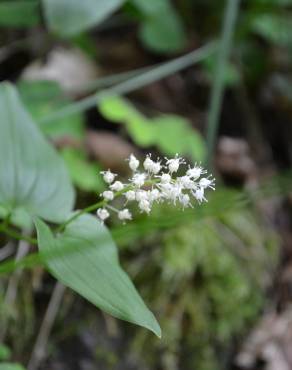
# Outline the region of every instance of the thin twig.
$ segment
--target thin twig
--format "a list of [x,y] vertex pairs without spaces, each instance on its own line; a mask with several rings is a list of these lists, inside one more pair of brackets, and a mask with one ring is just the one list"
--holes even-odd
[[79,93],[88,93],[98,89],[107,88],[120,83],[134,77],[146,72],[150,70],[154,67],[152,66],[148,66],[146,67],[138,68],[132,70],[114,74],[100,77],[92,81],[91,81],[85,85],[79,87],[78,90]]
[[41,120],[41,123],[48,123],[67,116],[75,114],[95,106],[102,101],[105,97],[128,93],[141,88],[164,78],[201,61],[210,55],[216,50],[217,44],[216,42],[210,42],[210,43],[200,48],[185,55],[152,68],[148,71],[118,84],[110,88],[103,90],[80,101],[69,105],[66,107],[47,116]]
[[0,232],[2,232],[14,239],[19,240],[23,240],[30,244],[34,244],[35,245],[37,244],[37,240],[33,238],[26,235],[24,235],[16,231],[3,223],[1,224],[0,225]]
[[66,287],[58,281],[55,285],[51,298],[49,303],[35,343],[30,360],[28,366],[28,370],[37,370],[41,362],[46,356],[46,350],[49,337],[54,323],[59,310],[60,305],[62,301],[65,291]]
[[207,128],[207,140],[208,152],[207,163],[210,167],[213,155],[218,127],[225,85],[225,69],[229,58],[235,25],[240,3],[240,0],[228,0],[227,3],[224,17],[223,26],[218,54],[217,62],[215,70],[214,82],[212,86]]

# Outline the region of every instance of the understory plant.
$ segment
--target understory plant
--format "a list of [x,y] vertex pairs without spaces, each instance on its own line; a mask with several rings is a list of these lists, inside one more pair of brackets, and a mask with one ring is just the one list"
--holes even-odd
[[[117,181],[116,175],[108,169],[102,172],[104,180],[110,187],[101,194],[97,202],[83,209],[73,211],[75,202],[75,192],[63,160],[55,149],[43,136],[22,104],[17,92],[11,84],[3,83],[0,87],[0,107],[2,116],[0,122],[0,207],[2,221],[0,231],[16,239],[22,239],[29,243],[38,245],[41,261],[57,279],[77,292],[98,307],[116,317],[144,327],[154,332],[157,336],[161,337],[161,330],[154,316],[148,309],[129,278],[119,264],[117,250],[109,230],[104,223],[112,213],[116,213],[119,219],[124,223],[131,220],[133,216],[133,204],[137,205],[140,212],[150,213],[153,203],[170,203],[183,209],[193,207],[195,202],[200,203],[207,200],[204,194],[208,188],[214,189],[214,181],[200,165],[190,166],[178,154],[173,158],[163,160],[153,159],[148,154],[142,163],[132,154],[128,160],[129,169],[133,172],[128,182]],[[117,210],[115,203],[116,199],[123,206]],[[37,239],[32,238],[34,228],[36,229]]]

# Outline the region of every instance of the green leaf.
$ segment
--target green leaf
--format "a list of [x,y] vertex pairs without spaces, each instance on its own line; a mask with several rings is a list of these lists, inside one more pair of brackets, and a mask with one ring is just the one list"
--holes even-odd
[[191,127],[189,122],[184,118],[176,115],[172,115],[163,115],[157,118],[152,121],[156,128],[156,145],[163,153],[171,156],[177,153],[188,155],[195,161],[204,161],[206,154],[206,145],[201,135],[198,131]]
[[66,163],[73,182],[76,186],[83,190],[87,191],[91,191],[100,192],[104,189],[104,182],[100,174],[101,168],[95,163],[87,160],[84,152],[80,150],[71,148],[66,148],[62,151],[62,155]]
[[288,15],[271,14],[265,13],[267,14],[261,14],[256,16],[253,21],[251,26],[252,30],[266,39],[270,42],[277,44],[281,46],[292,46],[291,34],[292,24],[292,17]]
[[0,363],[0,370],[25,370],[22,366],[18,364],[8,363]]
[[66,219],[73,207],[74,203],[74,191],[65,165],[56,151],[45,139],[23,106],[15,89],[10,83],[2,83],[0,86],[0,109],[1,113],[0,124],[0,205],[1,206],[12,212],[21,210],[31,215],[36,215],[49,221],[56,222],[61,222]]
[[[239,84],[241,79],[239,71],[236,65],[230,62],[227,62],[225,66],[224,73],[224,82],[225,86],[232,87],[233,87]],[[202,61],[202,64],[205,69],[206,74],[208,79],[210,80],[210,84],[211,84],[214,77],[214,75],[216,68],[217,58],[213,56],[209,56]]]
[[37,25],[40,21],[39,8],[38,1],[33,0],[29,1],[0,1],[0,25],[8,27],[29,27]]
[[139,33],[142,41],[148,48],[156,52],[171,53],[181,51],[186,45],[186,35],[182,20],[169,0],[132,0],[132,2],[141,12],[144,17]]
[[144,148],[155,146],[163,153],[167,155],[174,155],[178,153],[190,156],[194,161],[204,161],[206,154],[206,146],[202,137],[198,131],[191,127],[189,121],[182,117],[175,115],[161,115],[153,119],[150,119],[142,115],[132,104],[122,97],[115,96],[104,99],[99,106],[100,112],[108,119],[115,122],[125,124],[130,136],[136,144]]
[[155,133],[152,126],[151,127],[151,122],[138,111],[135,108],[131,103],[120,97],[116,96],[103,99],[99,106],[100,112],[108,119],[114,122],[118,123],[122,123],[126,124],[128,130],[132,138],[136,144],[142,147],[147,147],[152,145],[155,140]]
[[144,44],[150,49],[154,51],[169,54],[181,51],[186,45],[186,36],[184,31],[183,26],[180,20],[175,12],[171,11],[163,15],[163,13],[158,16],[152,17],[145,21],[141,27],[140,32],[140,37]]
[[11,357],[11,353],[10,349],[6,346],[2,344],[0,344],[0,359],[1,361],[6,360],[7,360]]
[[35,222],[38,238],[39,248],[42,256],[52,274],[65,285],[77,292],[99,308],[116,317],[144,327],[154,332],[157,336],[161,336],[160,328],[155,318],[145,305],[128,276],[121,268],[119,264],[117,250],[109,232],[93,215],[83,215],[67,226],[63,234],[55,238],[47,225],[38,219]]
[[63,36],[73,36],[103,21],[122,5],[125,0],[47,0],[43,0],[45,18],[49,28],[52,31]]
[[84,135],[84,124],[82,114],[75,114],[68,117],[61,118],[48,123],[38,123],[44,118],[51,113],[66,106],[70,102],[64,95],[58,83],[53,81],[21,81],[18,85],[18,89],[22,100],[35,121],[36,121],[44,134],[53,139],[70,136],[72,138],[81,139]]
[[[257,0],[255,4],[267,6],[270,5],[274,5],[275,7],[280,6],[285,6],[290,5],[292,4],[292,0]],[[250,1],[254,2],[253,0]]]

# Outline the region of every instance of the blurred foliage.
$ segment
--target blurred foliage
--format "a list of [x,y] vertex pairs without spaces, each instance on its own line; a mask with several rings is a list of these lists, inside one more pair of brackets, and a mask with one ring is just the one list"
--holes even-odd
[[22,366],[18,364],[8,363],[0,363],[0,370],[25,370]]
[[[243,192],[233,192],[222,188],[215,193],[208,205],[178,214],[173,208],[156,207],[154,214],[147,219],[142,216],[136,221],[123,227],[114,227],[114,234],[121,247],[123,259],[141,292],[158,314],[164,335],[160,343],[143,331],[132,329],[133,341],[129,344],[130,356],[144,362],[147,369],[157,368],[158,358],[162,369],[173,370],[181,368],[202,370],[227,369],[225,365],[237,339],[241,338],[252,324],[263,307],[265,290],[268,286],[277,261],[278,239],[267,224],[262,224],[251,200],[246,198]],[[95,0],[77,1],[64,0],[46,1],[42,2],[47,24],[52,32],[64,36],[77,35],[73,41],[95,58],[100,58],[91,33],[79,34],[105,21],[105,29],[120,19],[134,23],[138,30],[137,35],[143,47],[154,53],[167,55],[188,50],[210,38],[217,38],[225,1],[199,0],[170,1],[116,0],[99,2]],[[232,59],[225,71],[225,83],[229,88],[237,87],[241,84],[257,83],[273,69],[272,53],[267,53],[268,49],[281,48],[284,54],[291,52],[292,0],[245,0],[242,4],[235,37],[236,43]],[[110,121],[123,124],[132,140],[141,148],[155,148],[163,154],[171,156],[178,152],[186,155],[193,161],[204,160],[206,153],[205,144],[201,136],[184,117],[172,114],[148,117],[126,99],[116,97],[104,100],[99,106],[101,113]],[[22,100],[45,134],[55,140],[68,136],[81,141],[84,136],[84,117],[78,114],[48,123],[41,122],[46,116],[71,102],[57,83],[45,81],[21,81],[18,85]],[[12,321],[10,336],[13,340],[13,352],[17,354],[25,353],[35,325],[33,293],[28,287],[30,283],[27,278],[22,283],[15,307],[1,307]],[[99,165],[89,161],[84,150],[80,148],[66,148],[61,150],[75,185],[84,191],[97,191],[103,188],[98,173]],[[40,23],[40,6],[36,6],[36,1],[12,1],[0,1],[0,26],[5,27],[28,27]],[[273,81],[285,96],[291,98],[289,82],[282,68]],[[210,85],[212,81],[216,58],[208,58],[201,64]],[[276,186],[267,189],[268,196],[283,194],[284,190]],[[0,347],[0,360],[8,360],[6,349]],[[104,355],[112,365],[117,361],[112,353]],[[7,364],[0,364],[4,370],[10,370]],[[112,18],[108,18],[115,10],[119,12]],[[265,189],[259,188],[258,193],[265,194]],[[286,191],[292,188],[289,181]]]
[[169,54],[180,51],[186,46],[187,38],[184,28],[183,21],[169,0],[150,0],[146,1],[142,0],[133,0],[129,1],[129,6],[134,6],[137,12],[136,16],[140,21],[139,36],[144,45],[151,50],[161,53]]
[[46,21],[50,30],[62,36],[72,36],[86,30],[103,21],[122,5],[125,0],[84,0],[80,2],[79,0],[43,0],[44,10]]
[[6,346],[2,344],[0,344],[0,361],[7,360],[11,357],[11,350]]
[[[229,62],[225,69],[224,74],[224,85],[230,88],[235,86],[239,84],[240,82],[240,73],[236,65]],[[205,70],[205,72],[210,83],[212,83],[211,82],[213,78],[217,60],[216,61],[216,56],[210,56],[203,61],[202,64]]]
[[[151,340],[145,333],[140,331],[135,337],[132,344],[132,350],[142,356],[149,369],[157,365],[157,356],[160,352],[161,369],[179,369],[182,362],[185,369],[209,370],[224,368],[224,353],[238,335],[243,335],[244,331],[253,323],[263,305],[263,295],[270,278],[271,270],[276,266],[277,256],[277,239],[273,231],[268,234],[250,209],[224,212],[217,218],[211,218],[195,222],[190,219],[176,227],[159,234],[152,235],[150,230],[141,245],[133,245],[135,256],[128,269],[135,278],[136,284],[141,285],[142,293],[159,314],[163,335],[161,342]],[[160,215],[166,214],[165,209]]]
[[292,26],[292,14],[288,15],[273,14],[268,13],[259,15],[253,20],[252,25],[252,30],[264,38],[268,41],[278,46],[286,46],[291,47],[292,45],[291,35],[290,34]]
[[76,114],[72,116],[63,118],[47,123],[42,123],[42,119],[46,117],[46,116],[62,107],[66,106],[70,101],[65,95],[58,83],[53,81],[40,81],[20,81],[18,85],[18,89],[22,100],[28,110],[31,114],[33,118],[39,125],[44,134],[53,139],[56,139],[64,137],[68,137],[80,139],[84,136],[84,117],[80,114]]
[[18,85],[18,89],[22,100],[34,119],[39,125],[45,135],[54,140],[76,140],[76,148],[66,147],[62,149],[61,153],[68,167],[73,183],[80,189],[86,191],[93,191],[97,192],[103,189],[103,183],[99,173],[101,169],[97,163],[89,162],[86,154],[81,144],[84,138],[85,131],[84,128],[84,117],[80,114],[75,114],[69,117],[60,118],[47,123],[42,121],[47,115],[67,105],[70,101],[65,95],[58,83],[53,81],[21,81]]
[[206,154],[206,149],[205,144],[199,132],[192,128],[190,122],[186,119],[180,116],[174,115],[162,115],[152,118],[148,118],[140,112],[128,101],[121,97],[111,97],[103,100],[99,105],[99,109],[104,116],[109,120],[117,123],[121,123],[125,124],[127,131],[134,142],[139,146],[143,148],[147,148],[155,146],[164,154],[172,156],[178,153],[188,156],[194,161],[203,161]]
[[97,193],[101,192],[104,188],[104,182],[100,174],[101,168],[98,164],[93,162],[89,162],[87,158],[85,153],[80,149],[68,148],[64,148],[61,152],[62,156],[66,163],[73,182],[78,188],[87,192],[92,191]]
[[40,22],[39,5],[37,0],[27,0],[23,1],[15,0],[8,0],[4,1],[0,1],[0,26],[9,27],[31,27],[36,25]]
[[8,362],[1,362],[3,361],[7,361],[10,359],[11,355],[11,351],[7,346],[0,344],[0,370],[24,370],[24,368],[19,364],[12,363]]

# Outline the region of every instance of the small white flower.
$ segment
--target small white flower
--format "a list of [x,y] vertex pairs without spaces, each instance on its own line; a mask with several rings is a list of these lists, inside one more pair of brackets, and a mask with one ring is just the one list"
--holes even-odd
[[207,201],[207,200],[204,195],[204,188],[201,187],[199,188],[193,193],[194,196],[198,201],[200,203],[204,202],[202,201]]
[[111,190],[116,191],[120,191],[124,189],[124,185],[123,183],[119,181],[115,181],[110,187]]
[[114,179],[117,175],[113,173],[109,170],[105,171],[102,171],[101,174],[103,174],[103,178],[106,183],[111,184],[114,180]]
[[139,207],[141,211],[148,213],[151,211],[150,202],[148,200],[144,199],[142,199],[139,203]]
[[153,162],[151,170],[151,172],[155,175],[159,173],[161,169],[161,165],[160,162]]
[[179,164],[179,159],[172,159],[168,161],[168,166],[170,173],[177,172],[179,168],[180,162]]
[[181,193],[181,187],[177,184],[172,184],[169,183],[165,184],[161,184],[160,186],[162,194],[163,197],[168,200],[173,201],[174,205],[176,202],[176,201]]
[[135,191],[131,190],[130,190],[126,192],[125,195],[126,199],[129,201],[134,201],[136,197],[136,195]]
[[206,173],[206,170],[203,170],[203,168],[199,166],[194,166],[193,168],[189,168],[186,173],[186,174],[194,180],[197,180],[201,175]]
[[151,172],[152,168],[154,162],[151,159],[149,155],[147,155],[145,161],[144,159],[143,165],[145,170]]
[[190,199],[189,195],[187,194],[183,194],[180,196],[180,200],[179,198],[181,205],[182,203],[183,207],[186,207],[191,206]]
[[199,184],[203,189],[210,188],[214,190],[214,179],[211,179],[211,180],[208,178],[202,178],[201,180],[200,178]]
[[109,191],[104,191],[102,194],[105,200],[109,201],[113,200],[114,196],[114,193],[113,192],[108,190]]
[[147,200],[148,198],[148,192],[144,190],[139,190],[137,191],[136,192],[136,200],[139,202],[143,200]]
[[159,175],[161,183],[164,184],[170,183],[171,179],[171,176],[169,174],[165,173],[163,173],[160,177]]
[[109,212],[104,208],[99,208],[96,213],[99,219],[103,222],[110,216]]
[[168,195],[169,200],[171,200],[175,203],[176,201],[179,197],[181,193],[181,187],[178,185],[173,185]]
[[131,153],[129,160],[129,166],[132,171],[136,171],[139,166],[139,162],[140,163],[138,159],[132,154]]
[[168,159],[166,163],[168,166],[169,171],[171,174],[178,171],[180,164],[182,164],[186,162],[176,154],[175,158],[171,159]]
[[[161,163],[161,161],[152,161],[151,155],[147,155],[143,163],[145,172],[137,172],[140,162],[132,153],[128,159],[130,168],[133,172],[132,177],[127,184],[115,180],[116,175],[109,170],[102,173],[105,181],[109,184],[109,189],[103,192],[102,195],[105,201],[111,201],[118,195],[124,194],[126,201],[136,201],[140,211],[149,213],[154,203],[170,202],[175,205],[178,203],[184,208],[193,206],[191,201],[197,200],[198,204],[207,201],[205,193],[208,188],[215,190],[215,179],[210,176],[202,177],[208,172],[198,165],[185,169],[185,173],[181,176],[176,176],[173,174],[181,170],[180,165],[185,164],[185,160],[176,154],[174,158],[170,159],[166,159],[166,165]],[[127,208],[119,210],[107,204],[106,208],[98,209],[97,215],[102,222],[109,217],[109,208],[118,213],[119,219],[123,221],[132,220],[132,214]],[[146,190],[143,187],[150,184],[151,188]],[[167,167],[167,172],[164,173],[161,169]]]
[[149,172],[150,173],[154,174],[158,174],[161,169],[161,165],[159,161],[157,162],[153,161],[150,157],[149,155],[148,155],[145,160],[143,164],[145,170]]
[[152,189],[150,192],[148,197],[151,202],[157,201],[161,196],[161,195],[158,189]]
[[189,176],[186,175],[178,178],[177,179],[177,180],[181,185],[184,189],[193,189],[194,185],[194,183]]
[[159,187],[161,191],[163,196],[167,195],[170,191],[171,192],[173,185],[169,183],[162,183],[157,185],[159,186]]
[[118,212],[118,217],[119,219],[124,221],[126,220],[130,220],[132,219],[132,215],[128,209],[124,209]]
[[132,181],[133,184],[138,187],[142,187],[144,185],[146,178],[146,174],[144,173],[135,173],[133,177],[131,181]]

